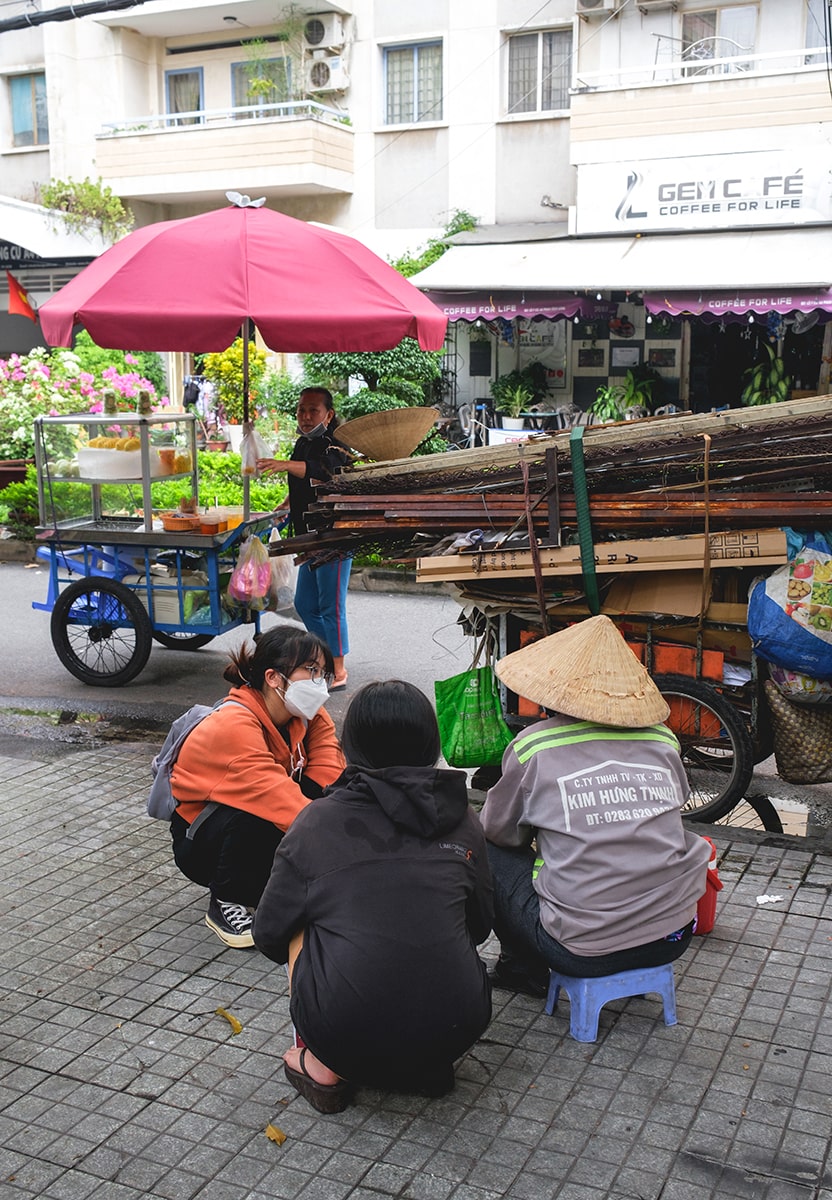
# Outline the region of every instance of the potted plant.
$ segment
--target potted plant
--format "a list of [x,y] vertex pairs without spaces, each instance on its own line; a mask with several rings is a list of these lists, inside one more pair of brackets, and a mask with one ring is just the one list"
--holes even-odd
[[743,377],[748,381],[741,395],[740,401],[743,406],[757,406],[782,401],[788,398],[792,380],[786,375],[784,362],[770,345],[764,342],[762,345],[766,352],[768,359],[749,368],[743,373]]
[[524,420],[520,415],[534,402],[534,392],[518,370],[493,380],[490,388],[494,401],[494,409],[501,414],[502,427],[508,429],[523,429]]

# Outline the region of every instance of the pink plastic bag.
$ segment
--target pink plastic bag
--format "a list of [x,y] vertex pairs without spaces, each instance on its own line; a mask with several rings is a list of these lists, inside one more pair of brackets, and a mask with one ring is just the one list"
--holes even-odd
[[228,584],[228,595],[232,600],[249,608],[265,609],[272,579],[271,566],[267,550],[258,537],[250,537],[243,545]]

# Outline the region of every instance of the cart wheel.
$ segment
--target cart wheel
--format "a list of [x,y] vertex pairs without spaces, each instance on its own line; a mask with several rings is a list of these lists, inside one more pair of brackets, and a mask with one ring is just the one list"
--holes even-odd
[[691,821],[712,822],[724,816],[742,800],[752,775],[754,758],[752,741],[744,721],[736,710],[713,686],[684,676],[656,675],[654,681],[672,709],[667,723],[680,741],[682,758],[688,778],[691,795],[681,815]]
[[131,681],[146,665],[151,649],[151,628],[149,616],[137,596],[126,586],[109,578],[90,576],[74,582],[61,592],[55,602],[51,619],[51,634],[53,645],[63,665],[82,682],[93,686],[115,687]]
[[214,640],[214,635],[202,634],[174,633],[152,630],[152,638],[168,649],[195,651]]
[[714,823],[724,826],[781,834],[784,832],[781,818],[771,801],[765,795],[759,794],[745,797],[722,818]]

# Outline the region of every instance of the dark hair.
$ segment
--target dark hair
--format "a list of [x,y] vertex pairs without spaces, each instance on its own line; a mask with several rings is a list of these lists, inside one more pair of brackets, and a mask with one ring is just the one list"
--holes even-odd
[[317,635],[295,625],[280,625],[255,636],[253,650],[249,644],[244,644],[230,655],[230,663],[224,672],[224,678],[236,686],[247,685],[261,691],[265,683],[265,672],[272,668],[288,678],[298,667],[323,657],[325,672],[329,675],[335,674],[332,654],[327,644]]
[[438,726],[433,708],[427,697],[415,685],[399,680],[369,683],[358,690],[349,705],[343,725],[342,744],[347,761],[354,765],[378,769],[393,766],[433,766],[438,760],[441,748]]
[[335,410],[334,400],[331,391],[322,385],[309,385],[302,388],[299,397],[298,404],[303,396],[312,393],[320,396],[328,410],[336,414],[330,422],[329,428],[333,430],[337,427],[340,421]]

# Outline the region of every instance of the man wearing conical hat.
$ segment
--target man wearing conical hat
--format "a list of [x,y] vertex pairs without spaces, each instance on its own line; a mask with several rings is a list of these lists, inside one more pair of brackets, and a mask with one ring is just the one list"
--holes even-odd
[[710,844],[684,828],[680,814],[689,791],[676,737],[665,724],[670,709],[650,677],[608,617],[597,616],[535,642],[499,660],[495,671],[508,688],[547,709],[552,715],[519,733],[504,753],[501,780],[489,790],[481,813],[495,886],[495,928],[502,950],[491,977],[494,985],[545,998],[550,968],[571,976],[594,977],[671,962],[682,954],[691,940],[698,898],[705,892]]

